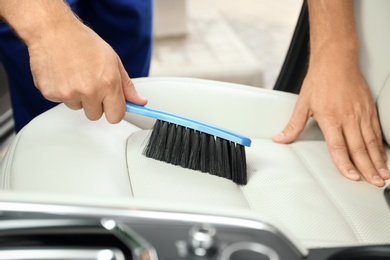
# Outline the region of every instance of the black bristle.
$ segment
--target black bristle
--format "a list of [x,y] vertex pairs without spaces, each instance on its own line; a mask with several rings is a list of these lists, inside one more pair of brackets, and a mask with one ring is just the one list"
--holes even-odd
[[154,148],[154,152],[152,155],[152,157],[158,160],[162,160],[163,158],[167,142],[168,131],[168,127],[169,123],[165,122],[163,122],[160,128],[159,133],[157,137],[156,145]]
[[145,148],[144,152],[145,156],[150,158],[154,158],[153,155],[156,148],[157,148],[156,145],[158,139],[159,131],[160,133],[160,128],[163,123],[162,121],[158,120],[157,120],[154,125],[153,130],[149,139],[148,145]]
[[215,174],[220,177],[224,176],[224,170],[225,172],[224,165],[223,159],[222,142],[220,138],[215,138],[215,154],[216,166],[216,170]]
[[201,133],[200,136],[200,160],[199,164],[200,169],[199,170],[203,172],[208,172],[209,168],[210,155],[208,153],[208,135],[204,133]]
[[246,174],[241,174],[244,172],[246,173],[246,161],[242,159],[244,158],[245,160],[245,150],[243,146],[241,145],[236,145],[237,163],[237,167],[238,169],[236,178],[235,182],[241,184],[246,184],[247,182]]
[[190,135],[191,135],[190,131],[192,131],[188,128],[184,128],[184,133],[182,141],[182,150],[180,162],[180,166],[185,167],[183,168],[188,168],[189,159],[190,155],[190,151],[191,147],[190,148],[191,142]]
[[229,179],[240,185],[245,185],[247,182],[247,173],[245,153],[245,147],[239,144],[217,137],[178,125],[157,120],[154,126],[148,143],[144,151],[145,156],[176,165],[203,172],[209,172],[210,174]]
[[190,147],[191,147],[190,152],[188,167],[190,169],[196,170],[200,170],[200,135],[199,131],[192,130],[191,133],[190,140],[191,138]]
[[167,136],[166,145],[164,153],[163,158],[162,160],[166,162],[171,163],[171,161],[173,150],[176,134],[176,125],[170,123],[168,127],[168,131]]
[[235,183],[238,177],[237,157],[236,148],[236,144],[232,142],[230,142],[230,151],[231,169],[231,178]]
[[208,172],[209,172],[214,175],[217,175],[217,164],[216,153],[215,140],[214,136],[208,135],[208,154],[210,159],[209,160],[209,167]]
[[181,156],[182,143],[183,135],[183,127],[177,126],[176,129],[176,134],[173,147],[172,148],[172,153],[170,163],[175,164],[173,165],[178,165],[180,164]]
[[240,147],[241,153],[240,160],[241,170],[239,175],[241,179],[240,183],[244,185],[247,184],[247,173],[246,156],[245,147],[241,145],[236,145]]
[[229,145],[229,141],[225,140],[226,139],[221,139],[222,149],[222,162],[224,171],[222,173],[224,178],[231,179],[232,175],[231,172],[231,168],[230,161],[231,163],[229,152],[230,152]]

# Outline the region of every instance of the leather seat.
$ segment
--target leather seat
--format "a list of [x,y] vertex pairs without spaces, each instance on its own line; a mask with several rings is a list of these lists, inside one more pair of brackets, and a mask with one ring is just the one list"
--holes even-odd
[[[202,210],[210,208],[232,214],[241,211],[271,219],[282,229],[292,233],[306,248],[332,246],[378,244],[390,243],[390,212],[383,195],[383,189],[375,187],[364,181],[355,182],[347,179],[338,172],[332,161],[320,130],[314,121],[310,121],[299,140],[289,145],[274,144],[270,138],[283,128],[291,114],[298,95],[234,84],[186,78],[144,78],[134,80],[137,90],[149,99],[149,106],[217,125],[252,138],[252,146],[247,148],[248,182],[247,186],[238,186],[226,179],[164,163],[143,157],[142,151],[153,124],[151,119],[129,114],[118,125],[109,125],[104,118],[95,122],[88,121],[82,111],[72,111],[60,105],[36,118],[17,135],[0,167],[0,189],[27,192],[39,192],[85,196],[148,201],[155,203],[168,203],[178,208],[185,207]],[[377,0],[376,5],[366,1],[354,1],[357,17],[357,26],[361,40],[360,53],[361,66],[377,103],[385,140],[390,141],[390,62],[390,52],[386,51],[390,43],[390,35],[384,35],[384,24],[390,24],[390,17],[387,13],[390,2]],[[386,152],[390,158],[390,148],[386,144]]]

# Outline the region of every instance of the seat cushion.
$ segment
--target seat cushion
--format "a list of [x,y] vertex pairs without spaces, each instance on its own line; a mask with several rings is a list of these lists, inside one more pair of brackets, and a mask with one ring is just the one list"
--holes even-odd
[[[340,175],[332,161],[320,131],[314,121],[310,121],[301,138],[291,145],[274,144],[270,138],[282,129],[291,115],[297,95],[227,83],[181,78],[147,78],[134,80],[138,91],[149,98],[149,106],[186,116],[236,131],[251,138],[252,146],[246,149],[249,182],[246,186],[238,186],[229,180],[208,174],[182,168],[144,157],[142,152],[149,136],[153,120],[130,114],[119,124],[111,125],[103,118],[95,122],[88,121],[82,111],[73,111],[60,105],[36,118],[18,134],[1,165],[0,188],[7,190],[60,193],[76,195],[101,196],[114,199],[118,198],[140,199],[157,203],[169,203],[173,205],[199,208],[210,207],[228,212],[248,211],[273,220],[289,230],[307,247],[314,247],[390,243],[390,213],[383,195],[383,189],[375,187],[363,181],[353,182]],[[390,150],[386,146],[386,151],[390,156]]]

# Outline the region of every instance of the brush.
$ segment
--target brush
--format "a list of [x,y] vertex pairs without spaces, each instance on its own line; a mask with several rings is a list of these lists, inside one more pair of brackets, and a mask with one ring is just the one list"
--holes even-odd
[[247,182],[247,174],[245,146],[249,147],[251,143],[250,139],[224,129],[163,111],[137,105],[127,102],[126,105],[126,111],[132,113],[156,119],[153,129],[143,153],[146,157],[151,158],[175,165],[190,169],[208,173],[231,180],[240,185],[245,185]]

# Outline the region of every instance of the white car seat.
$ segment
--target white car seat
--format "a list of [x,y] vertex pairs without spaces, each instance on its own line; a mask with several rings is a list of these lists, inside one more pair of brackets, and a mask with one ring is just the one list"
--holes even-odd
[[[184,78],[145,78],[134,80],[137,90],[149,99],[149,106],[203,121],[237,132],[252,139],[252,146],[246,149],[249,179],[247,186],[238,186],[229,180],[149,159],[141,154],[154,120],[129,114],[124,121],[116,125],[110,125],[103,119],[93,122],[87,120],[82,111],[71,111],[62,104],[36,118],[17,135],[0,166],[0,186],[2,190],[70,194],[74,197],[94,196],[112,200],[125,198],[174,205],[179,209],[185,207],[202,210],[210,208],[232,214],[241,211],[271,219],[293,235],[307,248],[352,245],[383,244],[390,243],[390,212],[383,195],[383,189],[375,187],[363,181],[356,182],[348,180],[339,173],[333,163],[321,133],[314,121],[310,121],[299,140],[289,145],[275,144],[270,138],[284,128],[291,115],[297,96],[292,94],[228,83]],[[376,99],[385,140],[390,143],[390,52],[386,51],[390,45],[390,37],[386,30],[390,24],[390,1],[355,1],[356,20],[360,39],[360,57],[361,67]],[[386,152],[390,158],[390,149],[386,144]]]

